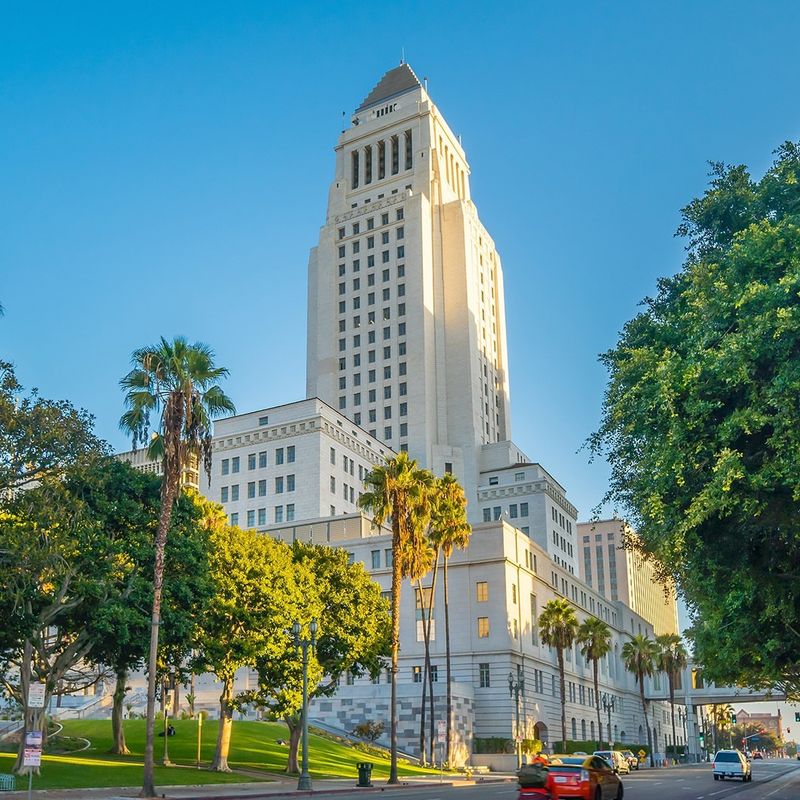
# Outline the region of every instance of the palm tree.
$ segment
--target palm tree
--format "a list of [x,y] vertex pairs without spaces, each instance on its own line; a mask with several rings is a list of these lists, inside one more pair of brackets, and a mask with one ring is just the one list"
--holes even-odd
[[468,546],[472,530],[467,521],[466,510],[467,500],[463,489],[452,474],[446,474],[437,480],[435,491],[435,502],[432,509],[431,530],[430,536],[437,549],[441,548],[444,557],[443,571],[446,663],[446,717],[447,721],[445,753],[445,761],[450,764],[452,739],[451,735],[452,719],[451,661],[449,609],[448,563],[455,548],[464,549]]
[[561,716],[562,728],[562,746],[566,749],[566,706],[565,683],[564,650],[572,647],[575,641],[579,625],[573,606],[564,598],[558,598],[550,601],[545,605],[538,619],[541,640],[545,644],[556,649],[560,683]]
[[676,680],[679,673],[687,666],[688,654],[680,636],[676,634],[663,634],[656,637],[656,642],[659,648],[657,659],[657,667],[667,675],[671,710],[672,742],[675,749],[675,755],[677,758],[677,748],[675,714],[675,702],[674,697]]
[[[182,470],[192,456],[202,456],[210,481],[212,419],[225,413],[235,413],[234,405],[216,382],[229,374],[227,369],[215,366],[213,351],[203,343],[188,344],[184,337],[176,337],[171,343],[162,337],[158,344],[136,350],[132,356],[133,369],[119,382],[125,393],[126,410],[120,421],[120,427],[132,435],[134,449],[139,445],[148,445],[149,456],[162,459],[163,472],[158,525],[154,545],[155,556],[148,677],[146,737],[142,797],[155,797],[153,766],[155,699],[159,629],[166,539],[174,504],[179,492]],[[151,414],[160,415],[151,429]]]
[[392,610],[390,731],[391,753],[389,784],[398,784],[397,761],[397,682],[400,626],[400,602],[403,577],[420,573],[425,556],[425,530],[430,512],[428,492],[433,478],[429,472],[419,469],[415,460],[409,458],[406,452],[401,452],[396,456],[387,460],[384,466],[375,467],[365,478],[366,492],[358,499],[359,508],[372,512],[373,524],[379,526],[390,520],[392,531]]
[[[600,708],[600,699],[598,673],[599,661],[611,651],[611,630],[605,622],[597,617],[590,616],[581,623],[577,633],[577,640],[583,657],[592,662],[595,700],[598,728],[598,749],[602,749],[602,728]],[[609,741],[611,735],[609,730]]]
[[626,669],[634,675],[639,686],[640,694],[648,740],[648,745],[650,752],[650,767],[654,766],[652,734],[647,715],[647,702],[645,698],[644,689],[645,678],[654,675],[655,663],[658,653],[658,644],[645,635],[637,634],[622,646],[622,657]]

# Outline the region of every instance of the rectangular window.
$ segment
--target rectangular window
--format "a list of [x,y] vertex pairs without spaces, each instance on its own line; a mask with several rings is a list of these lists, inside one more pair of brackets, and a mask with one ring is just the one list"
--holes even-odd
[[266,525],[266,508],[258,508],[258,525],[261,526]]
[[288,504],[286,507],[286,521],[294,521],[295,517],[295,504]]
[[537,598],[535,594],[531,594],[530,597],[531,619],[531,632],[532,642],[535,646],[539,644],[538,635],[538,613]]
[[267,484],[266,478],[258,481],[258,496],[261,497],[266,496],[267,490],[266,488]]
[[239,501],[239,485],[237,484],[231,486],[231,501]]
[[239,522],[239,513],[235,512],[230,514],[230,525],[236,527],[234,526],[238,526]]
[[255,526],[255,510],[249,510],[245,513],[247,513],[247,528],[251,528]]
[[479,664],[479,688],[490,688],[490,663],[484,662]]
[[259,457],[258,466],[263,469],[267,467],[267,451],[261,451],[258,455]]
[[256,493],[256,485],[255,480],[247,483],[247,498],[250,499],[254,498]]
[[229,459],[223,459],[221,463],[221,474],[224,475],[228,475],[229,473]]
[[275,477],[275,494],[283,493],[284,489],[284,479],[281,475],[281,477]]
[[520,516],[525,517],[527,517],[529,513],[529,507],[527,502],[523,503],[520,503]]
[[415,683],[422,683],[422,666],[412,666],[412,681]]
[[286,491],[291,492],[295,491],[295,474],[291,474],[286,476]]
[[286,449],[286,457],[287,463],[295,463],[295,454],[296,450],[295,446],[288,446]]
[[392,549],[385,549],[384,554],[384,563],[386,568],[392,568],[393,564],[393,553]]
[[229,490],[227,486],[223,486],[225,487],[221,487],[220,502],[224,503],[228,501]]
[[483,511],[483,521],[486,522],[490,522],[491,520],[491,509],[489,508],[484,508]]
[[380,567],[381,555],[380,550],[372,550],[371,553],[371,561],[372,569],[379,569]]
[[275,452],[275,465],[282,465],[284,462],[284,448],[277,448]]
[[275,506],[274,511],[274,520],[277,524],[283,522],[283,506]]
[[489,617],[478,617],[477,623],[478,633],[478,638],[489,638]]
[[239,473],[240,469],[240,459],[238,456],[231,459],[231,469],[232,473]]
[[477,581],[476,584],[476,598],[477,602],[488,602],[488,582],[484,581]]
[[248,470],[252,470],[256,468],[256,453],[252,453],[248,455]]
[[334,476],[330,476],[330,489],[331,493],[335,493],[336,489],[336,480]]

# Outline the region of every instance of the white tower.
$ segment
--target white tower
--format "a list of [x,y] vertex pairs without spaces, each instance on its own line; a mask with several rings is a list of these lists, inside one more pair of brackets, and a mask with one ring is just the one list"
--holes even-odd
[[450,470],[462,480],[474,510],[481,445],[510,438],[508,369],[502,271],[499,256],[470,199],[469,169],[463,149],[409,66],[405,63],[387,72],[359,107],[337,144],[335,176],[330,188],[326,220],[309,260],[307,394],[319,397],[396,450],[404,450],[438,474]]

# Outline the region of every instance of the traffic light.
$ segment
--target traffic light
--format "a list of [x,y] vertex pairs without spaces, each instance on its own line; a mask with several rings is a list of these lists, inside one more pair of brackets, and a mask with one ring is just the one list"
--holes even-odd
[[800,712],[795,712],[794,716],[796,722],[800,722]]
[[701,748],[705,748],[705,733],[701,732],[699,735],[699,743]]
[[733,714],[731,714],[730,720],[732,725],[736,725],[737,723],[737,717],[735,713]]

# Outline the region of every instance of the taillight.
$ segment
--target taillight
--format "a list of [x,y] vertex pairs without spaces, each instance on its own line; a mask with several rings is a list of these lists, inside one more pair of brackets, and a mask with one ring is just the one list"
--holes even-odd
[[588,782],[590,778],[589,770],[581,769],[580,774],[580,778],[581,782]]

